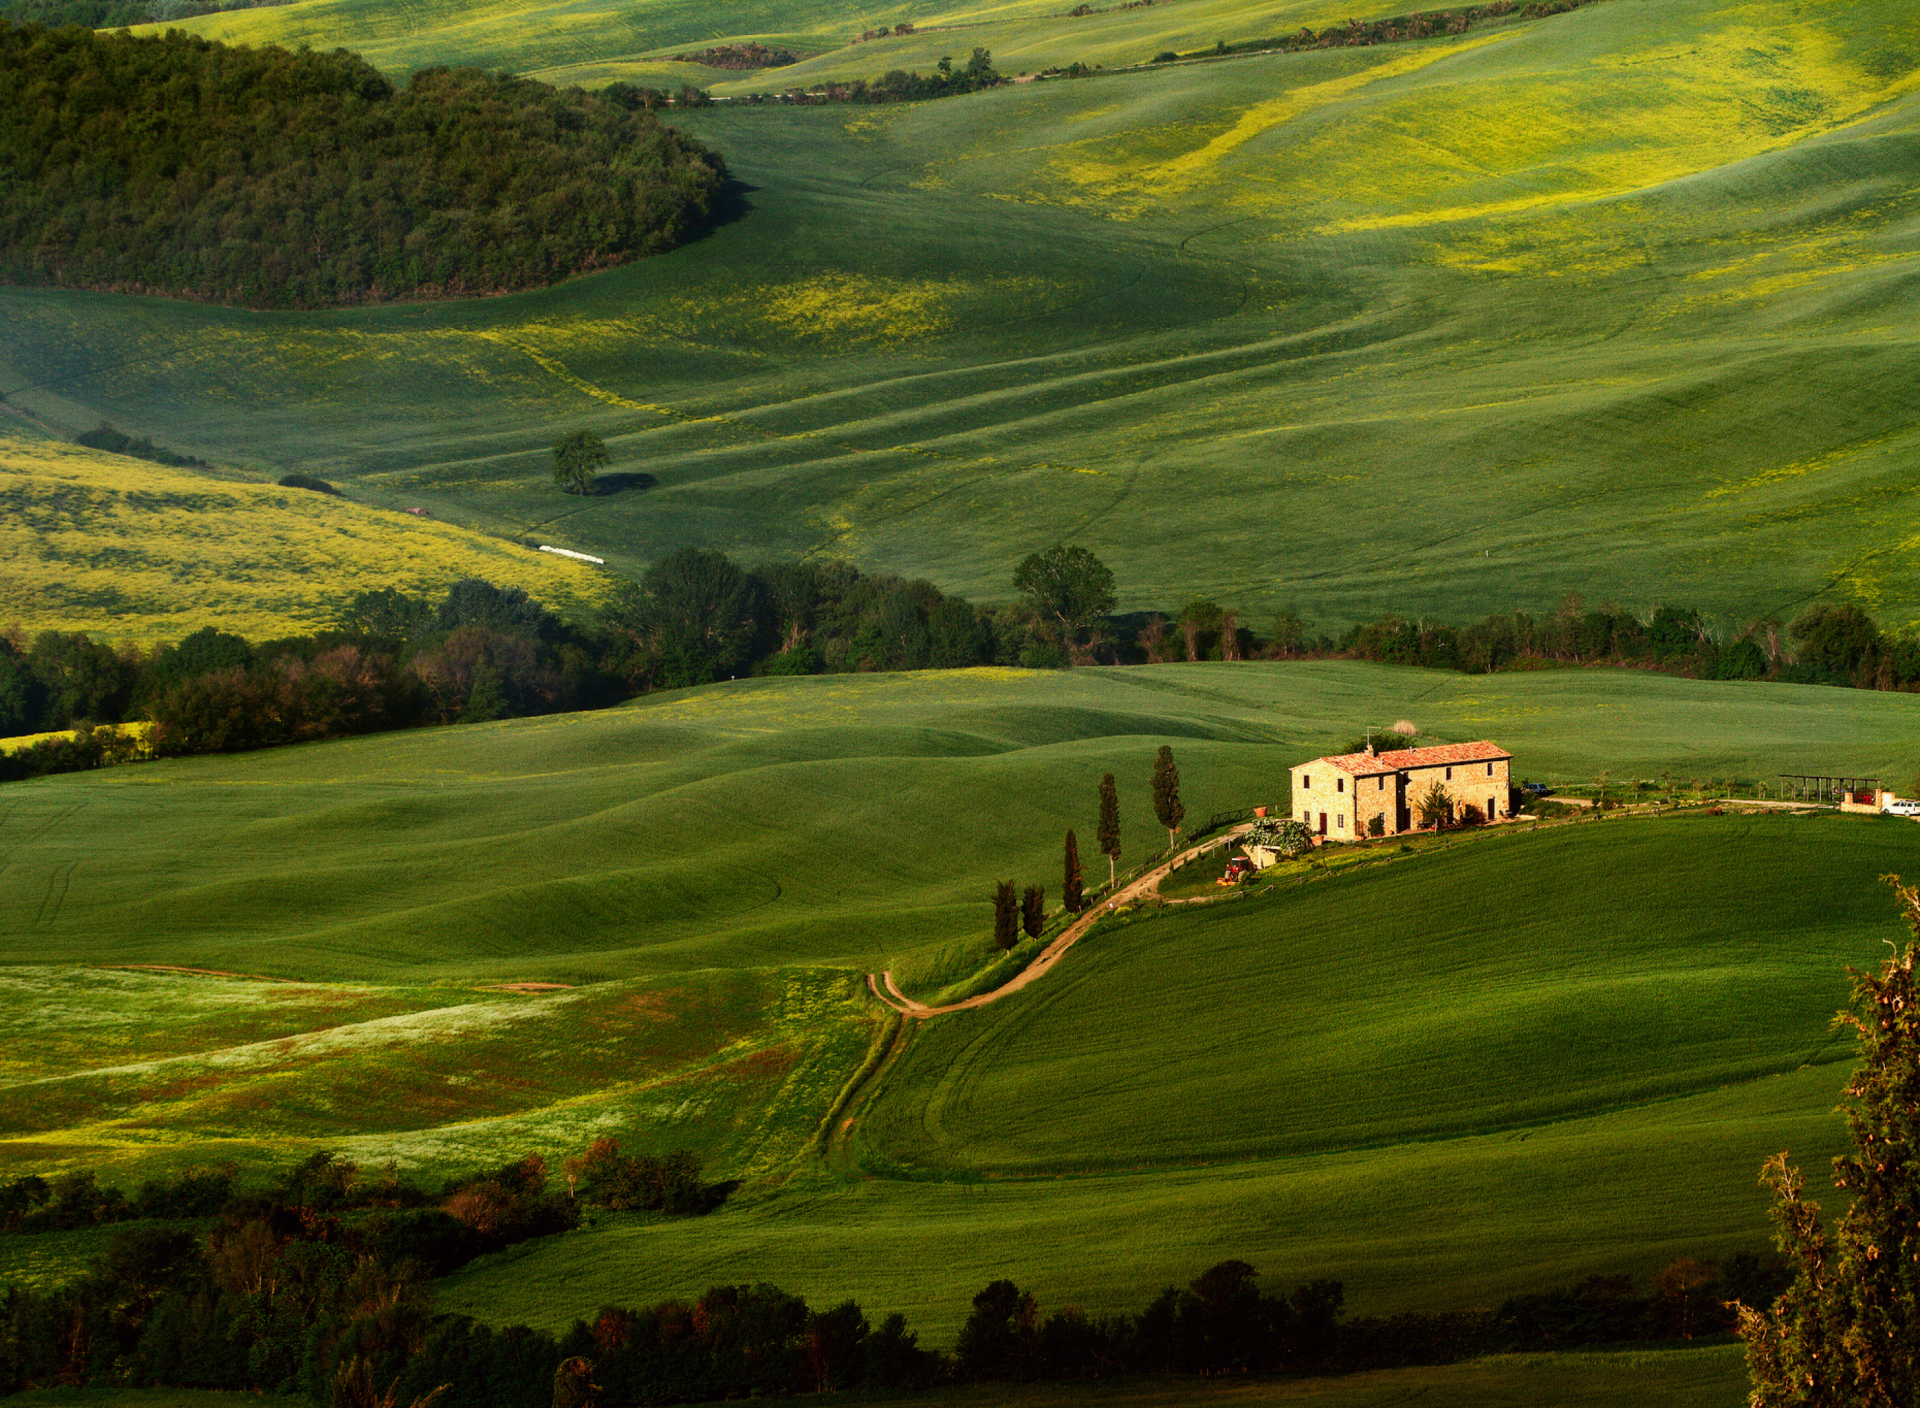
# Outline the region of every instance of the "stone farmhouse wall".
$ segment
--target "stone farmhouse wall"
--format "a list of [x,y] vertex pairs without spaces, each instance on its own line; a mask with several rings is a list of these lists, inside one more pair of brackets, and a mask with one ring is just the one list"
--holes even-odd
[[1450,799],[1455,817],[1472,804],[1491,822],[1510,814],[1511,757],[1494,744],[1482,742],[1376,754],[1367,753],[1322,757],[1292,768],[1292,816],[1328,840],[1347,841],[1368,837],[1373,818],[1380,818],[1382,835],[1393,836],[1419,829],[1418,800],[1437,782]]

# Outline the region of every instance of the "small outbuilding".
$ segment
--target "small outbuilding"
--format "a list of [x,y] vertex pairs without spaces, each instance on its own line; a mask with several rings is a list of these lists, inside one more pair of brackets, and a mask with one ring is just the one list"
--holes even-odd
[[1510,816],[1510,754],[1493,743],[1484,741],[1382,752],[1369,751],[1314,759],[1291,768],[1293,817],[1327,840],[1355,840],[1374,834],[1391,836],[1417,830],[1420,799],[1436,784],[1448,799],[1449,818],[1459,818],[1470,805],[1488,822]]

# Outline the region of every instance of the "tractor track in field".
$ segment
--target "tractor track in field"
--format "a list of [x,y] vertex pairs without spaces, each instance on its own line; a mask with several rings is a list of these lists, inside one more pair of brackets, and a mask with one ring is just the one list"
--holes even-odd
[[29,927],[35,929],[56,920],[69,891],[72,876],[80,861],[74,860],[63,866],[56,865],[49,873],[47,890]]
[[1077,940],[1083,936],[1103,915],[1114,912],[1119,905],[1156,893],[1159,885],[1168,873],[1211,849],[1231,843],[1250,829],[1253,823],[1243,823],[1229,829],[1226,834],[1182,851],[1128,884],[1076,920],[1021,971],[998,988],[957,1002],[931,1007],[904,994],[895,983],[891,970],[867,974],[868,987],[876,998],[904,1016],[922,1019],[985,1006],[1020,990],[1045,975]]

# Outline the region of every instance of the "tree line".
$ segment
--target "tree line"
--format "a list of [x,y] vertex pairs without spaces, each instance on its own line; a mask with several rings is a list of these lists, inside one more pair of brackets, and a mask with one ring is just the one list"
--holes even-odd
[[1531,20],[1571,11],[1596,0],[1534,0],[1523,4],[1510,0],[1492,0],[1488,4],[1467,6],[1454,11],[1438,10],[1415,12],[1367,21],[1353,19],[1316,31],[1306,25],[1293,34],[1231,42],[1221,38],[1213,48],[1183,53],[1164,51],[1154,56],[1156,64],[1186,58],[1216,57],[1239,53],[1272,51],[1293,52],[1364,46],[1424,39],[1441,35],[1458,35],[1489,19],[1501,19],[1516,15]]
[[[1720,1266],[1683,1258],[1642,1292],[1625,1276],[1596,1276],[1564,1289],[1511,1298],[1498,1309],[1343,1320],[1343,1283],[1324,1279],[1269,1293],[1246,1261],[1223,1260],[1183,1287],[1167,1287],[1137,1313],[1094,1317],[1068,1306],[1043,1315],[1034,1297],[1006,1279],[979,1291],[950,1355],[925,1348],[897,1313],[875,1326],[852,1298],[822,1310],[767,1283],[714,1286],[696,1300],[606,1307],[557,1336],[519,1326],[497,1329],[432,1310],[433,1282],[473,1250],[573,1225],[578,1198],[551,1189],[538,1157],[448,1184],[434,1207],[391,1171],[366,1179],[352,1164],[319,1154],[259,1193],[239,1190],[228,1173],[194,1174],[143,1189],[143,1203],[169,1219],[120,1230],[87,1274],[58,1290],[0,1289],[0,1392],[87,1382],[301,1394],[345,1408],[432,1401],[444,1408],[531,1408],[639,1405],[853,1388],[916,1389],[941,1383],[1093,1379],[1118,1375],[1310,1374],[1453,1360],[1493,1352],[1698,1336],[1727,1328],[1729,1298],[1766,1306],[1785,1283],[1782,1262],[1742,1253]],[[84,1179],[67,1175],[64,1198]]]
[[806,88],[793,87],[774,93],[753,93],[739,100],[751,105],[773,102],[802,105],[824,103],[863,103],[870,104],[927,100],[960,95],[994,87],[1004,81],[992,64],[991,51],[976,46],[967,60],[957,67],[952,56],[942,56],[933,71],[924,75],[915,70],[891,69],[877,78],[816,83]]
[[718,217],[728,174],[720,157],[642,112],[574,90],[472,69],[425,68],[398,89],[354,53],[228,46],[175,31],[152,37],[0,25],[0,106],[18,117],[0,129],[0,282],[179,296],[252,307],[308,308],[388,299],[478,295],[532,287],[672,248]]
[[[739,676],[1065,663],[1059,648],[1022,608],[983,609],[919,580],[866,573],[842,561],[771,563],[745,570],[723,554],[688,548],[657,562],[636,582],[624,582],[601,609],[564,620],[519,590],[463,578],[437,600],[389,589],[361,592],[339,604],[330,630],[258,642],[210,627],[157,649],[109,645],[80,632],[0,630],[0,737],[74,729],[74,738],[48,740],[0,756],[0,781],[107,765],[143,753],[164,756],[244,750],[411,727],[476,722],[606,706],[650,690],[691,686]],[[110,726],[149,722],[144,742]]]
[[1616,665],[1651,669],[1698,678],[1748,680],[1906,690],[1920,688],[1920,634],[1910,629],[1886,633],[1867,613],[1852,605],[1816,604],[1788,623],[1775,616],[1758,617],[1728,634],[1715,633],[1696,609],[1663,605],[1643,614],[1610,604],[1590,608],[1572,592],[1552,612],[1496,614],[1463,626],[1432,618],[1391,614],[1351,626],[1337,635],[1312,630],[1292,607],[1278,613],[1264,631],[1254,630],[1236,610],[1197,600],[1175,614],[1151,613],[1138,625],[1117,621],[1095,636],[1088,653],[1113,663],[1153,663],[1161,661],[1348,658],[1476,673],[1561,665]]
[[[644,692],[749,676],[956,668],[993,664],[1032,668],[1187,660],[1349,658],[1477,672],[1568,664],[1634,666],[1705,678],[1756,679],[1905,690],[1920,688],[1920,633],[1885,633],[1858,607],[1816,605],[1788,624],[1764,617],[1724,641],[1692,609],[1663,606],[1644,616],[1607,605],[1589,610],[1572,594],[1550,613],[1497,615],[1465,627],[1392,615],[1351,627],[1339,637],[1312,634],[1294,610],[1280,611],[1263,636],[1210,599],[1194,602],[1172,617],[1155,612],[1116,618],[1113,573],[1085,548],[1063,543],[1024,558],[1013,574],[1016,601],[981,607],[923,581],[863,572],[845,561],[774,562],[747,569],[720,552],[684,547],[618,587],[602,607],[563,620],[517,590],[465,578],[437,601],[388,589],[358,593],[338,606],[330,629],[257,643],[211,627],[155,650],[111,646],[78,632],[0,630],[0,738],[73,729],[75,735],[0,754],[0,781],[106,765],[136,756],[235,751],[379,731],[602,707]],[[139,721],[152,725],[142,741],[111,727]]]
[[[494,1346],[488,1333],[431,1313],[432,1281],[482,1254],[577,1226],[591,1207],[688,1215],[710,1211],[732,1185],[706,1185],[695,1154],[623,1155],[613,1140],[603,1138],[564,1165],[565,1188],[555,1187],[539,1154],[425,1189],[389,1166],[373,1172],[322,1151],[260,1188],[244,1187],[231,1166],[145,1181],[133,1195],[102,1186],[90,1170],[0,1183],[0,1231],[17,1235],[120,1223],[105,1256],[77,1281],[52,1292],[0,1287],[0,1394],[49,1385],[95,1382],[304,1393],[323,1401],[374,1408],[361,1383],[378,1347],[423,1349],[433,1338]],[[502,1331],[503,1343],[516,1343],[526,1332]]]

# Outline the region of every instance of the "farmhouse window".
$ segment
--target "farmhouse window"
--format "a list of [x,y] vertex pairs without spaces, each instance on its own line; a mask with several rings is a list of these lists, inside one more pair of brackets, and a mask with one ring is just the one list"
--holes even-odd
[[1344,792],[1344,778],[1339,778],[1336,782],[1336,790],[1339,791]]
[[1445,780],[1452,781],[1452,768],[1448,767],[1445,771]]
[[1336,829],[1345,830],[1345,821],[1344,814],[1338,814],[1336,817]]
[[1487,771],[1486,775],[1490,777],[1494,775],[1494,766],[1492,762],[1487,763]]

